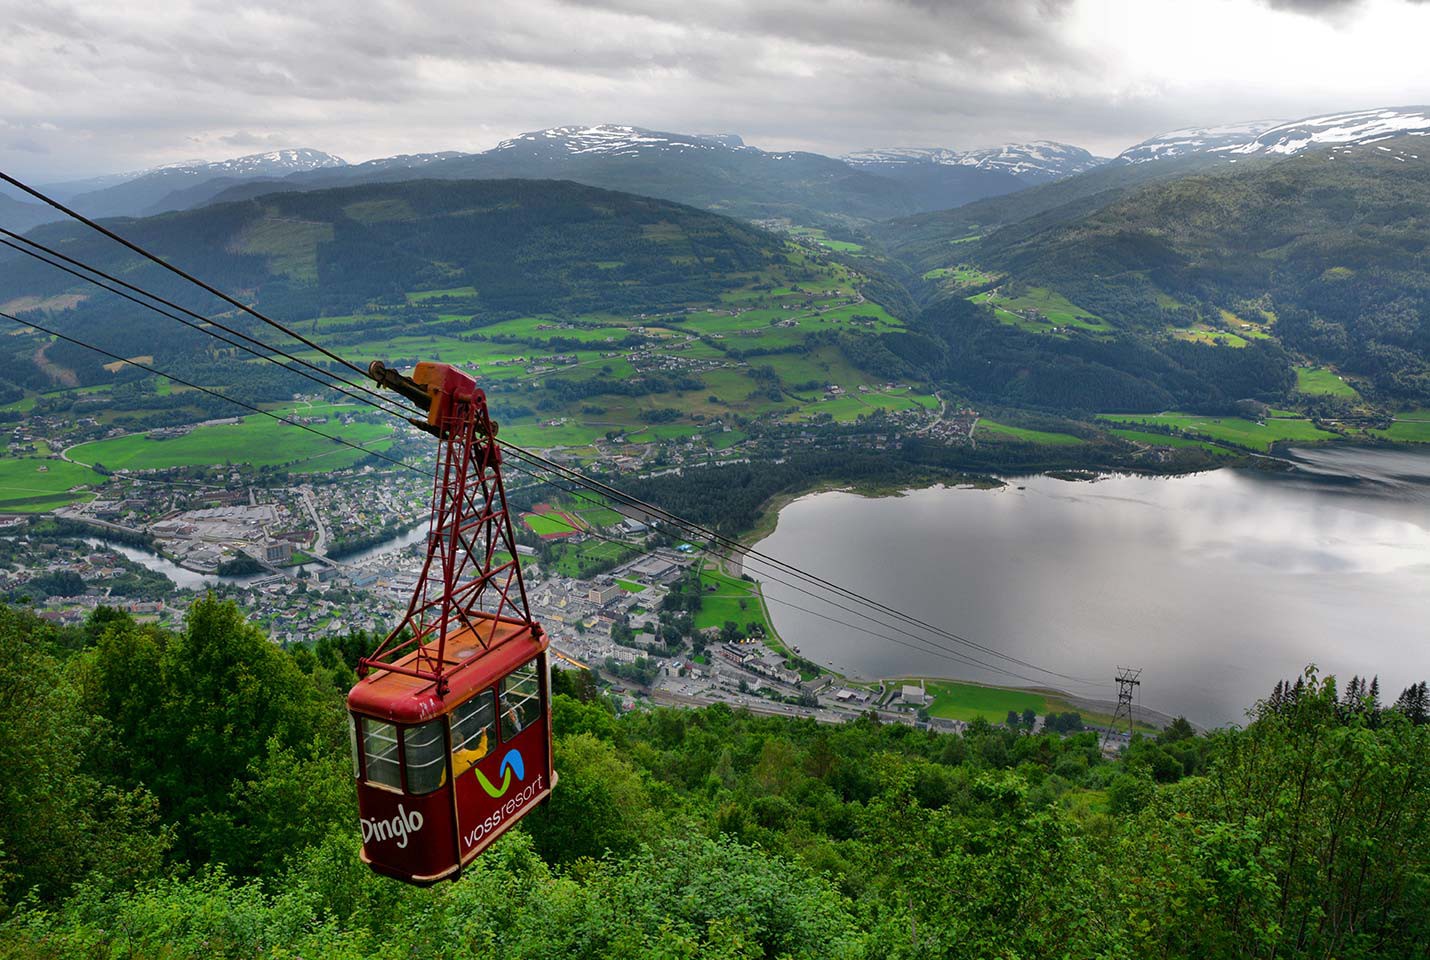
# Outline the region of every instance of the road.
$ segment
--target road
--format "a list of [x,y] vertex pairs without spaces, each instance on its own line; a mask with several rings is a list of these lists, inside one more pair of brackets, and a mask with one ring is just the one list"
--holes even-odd
[[329,533],[318,510],[311,486],[305,485],[294,489],[300,496],[308,513],[316,528],[316,537],[308,553],[320,557],[325,555]]

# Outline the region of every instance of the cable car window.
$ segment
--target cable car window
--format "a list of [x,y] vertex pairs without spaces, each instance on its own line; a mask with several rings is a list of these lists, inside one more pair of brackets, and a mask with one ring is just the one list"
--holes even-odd
[[539,718],[542,712],[540,681],[537,669],[538,661],[534,660],[517,668],[500,682],[502,741],[506,742]]
[[370,782],[401,790],[401,772],[398,757],[398,743],[395,725],[368,717],[362,717],[363,752],[366,762],[366,779]]
[[492,729],[495,718],[495,710],[492,691],[486,690],[458,705],[451,714],[452,752],[454,763],[454,775],[458,775],[487,755],[491,748]]
[[445,779],[446,765],[445,739],[442,719],[437,719],[418,725],[404,728],[403,734],[407,772],[408,793],[425,794],[437,789]]
[[356,719],[350,712],[347,717],[350,736],[350,743],[353,773],[355,779],[361,779],[360,757],[358,747],[358,738],[356,724]]

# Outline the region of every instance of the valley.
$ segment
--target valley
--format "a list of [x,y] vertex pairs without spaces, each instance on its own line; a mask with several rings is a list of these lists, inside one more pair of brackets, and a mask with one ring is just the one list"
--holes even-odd
[[1430,960],[1430,71],[1430,0],[722,0],[716,3],[12,3],[0,64],[0,960],[486,960]]
[[[799,205],[738,207],[755,225],[662,200],[564,182],[484,179],[492,171],[570,170],[605,184],[684,168],[730,162],[777,170],[782,159],[739,144],[607,126],[544,131],[485,154],[352,167],[314,154],[270,161],[312,166],[274,182],[262,164],[227,167],[198,208],[127,222],[126,231],[290,320],[309,344],[289,348],[297,360],[322,366],[326,352],[405,369],[420,361],[450,362],[472,372],[487,391],[504,440],[612,480],[686,516],[735,534],[769,535],[781,506],[813,488],[891,492],[945,482],[997,485],[987,477],[1114,470],[1169,475],[1279,460],[1291,444],[1430,440],[1410,299],[1425,287],[1414,253],[1364,283],[1359,244],[1402,243],[1409,226],[1398,197],[1421,203],[1421,174],[1402,144],[1360,152],[1310,152],[1228,165],[1219,146],[1245,147],[1256,130],[1230,131],[1209,154],[1161,145],[1109,161],[1066,153],[1066,169],[1037,164],[1063,155],[1044,145],[982,155],[910,150],[849,158],[864,174],[926,185],[937,170],[1027,178],[1023,187],[950,210],[879,222]],[[389,603],[380,586],[408,577],[400,553],[352,566],[328,553],[399,542],[419,515],[413,505],[371,516],[360,506],[412,481],[390,461],[421,461],[431,441],[417,430],[350,400],[314,392],[308,381],[11,253],[0,281],[0,306],[247,403],[262,414],[19,328],[0,344],[17,372],[0,412],[13,429],[0,476],[0,509],[19,515],[49,512],[138,538],[203,574],[255,564],[309,579],[327,568],[360,623],[378,624]],[[594,590],[639,594],[651,587],[624,569],[673,546],[651,530],[632,535],[623,514],[513,469],[522,533],[549,571],[550,615]],[[736,639],[760,638],[788,657],[759,583],[734,578],[717,552],[701,580],[715,592],[675,637],[737,624]],[[282,576],[255,587],[232,583],[283,636],[348,629],[352,617],[293,618],[304,595]],[[166,293],[166,276],[68,225],[48,225],[32,236]],[[1346,182],[1389,190],[1362,226],[1332,224],[1327,185]],[[563,636],[569,650],[600,660],[612,625],[593,607]],[[240,334],[257,330],[244,314],[190,297],[182,304]],[[225,490],[247,490],[228,528],[203,525]],[[1289,190],[1276,222],[1224,212],[1235,204],[1257,208]],[[1281,241],[1304,228],[1337,239],[1302,251]],[[465,171],[459,181],[409,180],[411,169]],[[193,516],[192,533],[172,533],[164,518]],[[1306,290],[1339,292],[1312,314]],[[53,598],[57,615],[77,617],[85,607]],[[283,520],[243,526],[248,508]],[[1218,242],[1241,250],[1235,261],[1215,253]],[[154,197],[171,173],[144,186]]]

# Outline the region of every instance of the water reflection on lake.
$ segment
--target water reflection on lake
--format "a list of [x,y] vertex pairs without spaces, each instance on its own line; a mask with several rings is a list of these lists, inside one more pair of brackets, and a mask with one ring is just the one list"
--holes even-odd
[[[1377,674],[1392,699],[1409,682],[1430,678],[1430,451],[1330,447],[1291,451],[1299,466],[1285,473],[1224,470],[1172,479],[1113,475],[1088,484],[1040,477],[1014,479],[1000,490],[934,488],[880,500],[832,492],[804,497],[782,510],[777,530],[759,549],[999,651],[1068,676],[1107,682],[1118,663],[1144,667],[1142,695],[1147,705],[1209,724],[1241,721],[1246,706],[1311,661],[1327,672]],[[861,676],[938,675],[1024,686],[1030,680],[1105,699],[1112,689],[1010,665],[1022,679],[954,660],[885,627],[876,627],[768,581],[772,615],[781,634],[813,659]],[[850,627],[851,621],[914,645],[912,650]],[[789,601],[843,621],[837,624],[778,602]]]

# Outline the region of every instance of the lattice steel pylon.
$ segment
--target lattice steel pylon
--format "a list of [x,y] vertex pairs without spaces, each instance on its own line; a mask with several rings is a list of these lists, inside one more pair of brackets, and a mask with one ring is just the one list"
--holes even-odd
[[[531,617],[500,469],[501,453],[484,395],[471,377],[445,364],[420,363],[410,379],[374,360],[369,375],[380,384],[405,395],[428,413],[427,421],[409,420],[439,439],[425,561],[406,612],[374,654],[358,661],[361,676],[375,668],[437,681],[439,694],[445,694],[447,675],[473,661],[449,663],[445,652],[449,634],[468,630],[484,645],[495,621],[541,630]],[[414,649],[419,656],[406,668],[390,661]]]
[[1129,741],[1132,735],[1134,725],[1133,708],[1137,688],[1140,684],[1141,668],[1119,667],[1114,679],[1118,686],[1118,704],[1111,723],[1102,739],[1102,744],[1105,745],[1108,734],[1115,730],[1119,720],[1125,715],[1127,719]]

